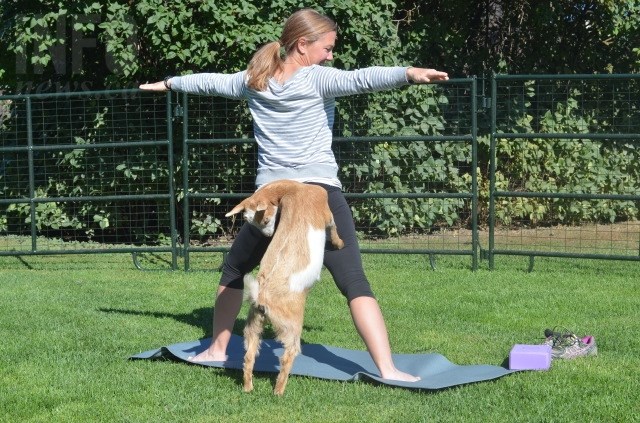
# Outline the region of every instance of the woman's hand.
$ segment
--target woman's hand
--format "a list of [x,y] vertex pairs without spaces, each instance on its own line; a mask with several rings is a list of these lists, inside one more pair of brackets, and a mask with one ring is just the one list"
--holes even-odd
[[160,82],[142,84],[138,87],[143,90],[156,91],[168,91],[168,89],[165,85],[165,81],[158,81]]
[[433,69],[418,68],[414,67],[409,67],[406,72],[407,80],[412,83],[417,83],[417,84],[434,82],[435,81],[445,81],[449,79],[447,73]]

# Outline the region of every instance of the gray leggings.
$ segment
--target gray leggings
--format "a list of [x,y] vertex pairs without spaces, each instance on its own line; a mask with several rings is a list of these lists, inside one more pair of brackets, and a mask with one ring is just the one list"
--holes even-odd
[[[348,301],[361,296],[374,297],[369,283],[364,273],[352,215],[350,209],[340,188],[321,184],[315,184],[327,189],[330,208],[334,217],[339,235],[345,243],[344,248],[336,250],[328,242],[325,248],[324,264],[331,274],[337,286]],[[243,289],[243,276],[257,267],[271,240],[270,236],[266,237],[252,225],[245,223],[241,228],[228,253],[224,262],[220,284],[230,288]]]

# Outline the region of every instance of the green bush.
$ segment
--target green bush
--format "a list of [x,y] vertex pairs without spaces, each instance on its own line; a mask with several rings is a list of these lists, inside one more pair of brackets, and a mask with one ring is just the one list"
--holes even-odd
[[[80,1],[65,5],[45,0],[28,3],[9,1],[0,4],[0,44],[7,53],[0,57],[0,88],[23,92],[72,91],[133,86],[169,75],[204,71],[231,72],[243,69],[257,47],[278,37],[284,18],[302,5],[295,0],[121,1]],[[568,0],[557,2],[550,8],[519,0],[503,8],[500,2],[475,3],[454,1],[329,0],[304,4],[334,17],[340,28],[334,66],[346,69],[375,65],[420,65],[448,70],[452,77],[493,72],[637,72],[640,55],[636,40],[640,22],[636,2],[586,1],[581,9]],[[579,134],[612,132],[639,133],[637,83],[624,92],[615,87],[605,92],[554,86],[555,99],[529,83],[497,118],[504,132],[577,134],[574,139],[498,140],[498,171],[495,184],[499,190],[620,194],[638,194],[640,177],[637,140],[581,139]],[[117,161],[108,163],[85,147],[98,140],[129,140],[162,137],[143,120],[123,119],[123,111],[160,123],[152,108],[102,107],[88,103],[80,121],[71,105],[56,105],[57,121],[40,109],[35,137],[47,135],[46,143],[75,143],[84,148],[37,154],[36,193],[42,197],[151,193],[174,182],[179,202],[184,198],[181,163],[189,164],[191,192],[243,192],[252,189],[256,155],[252,145],[193,146],[183,158],[181,113],[174,114],[175,181],[170,181],[166,157],[141,148],[112,149]],[[467,105],[470,100],[440,87],[424,86],[341,100],[337,115],[336,136],[380,136],[382,141],[335,145],[346,191],[356,193],[454,193],[471,191],[471,152],[469,142],[397,142],[394,136],[463,134],[469,131],[450,110]],[[435,228],[468,225],[472,218],[468,201],[454,198],[359,198],[352,201],[356,222],[373,236],[429,231]],[[143,228],[166,228],[166,219],[148,210],[158,207],[135,203],[130,206],[141,209],[143,223],[131,220],[129,211],[109,202],[86,204],[39,202],[35,215],[39,228],[117,236],[119,225],[131,233],[127,241],[153,242],[156,236]],[[547,224],[638,219],[638,201],[517,198],[499,200],[497,211],[500,224]],[[192,122],[188,122],[192,138],[250,138],[250,119],[244,103],[190,98]],[[24,105],[5,100],[0,103],[0,146],[11,147],[25,142]],[[28,196],[28,174],[17,166],[16,153],[6,152],[0,165],[0,191],[5,199]],[[219,202],[212,200],[191,215],[192,231],[203,237],[222,233],[220,212],[212,211]],[[478,185],[481,195],[479,218],[486,218],[488,189],[488,127],[480,129]],[[0,231],[28,224],[31,218],[27,205],[13,204],[0,219]],[[580,37],[566,36],[579,29]],[[124,124],[122,132],[112,129]]]

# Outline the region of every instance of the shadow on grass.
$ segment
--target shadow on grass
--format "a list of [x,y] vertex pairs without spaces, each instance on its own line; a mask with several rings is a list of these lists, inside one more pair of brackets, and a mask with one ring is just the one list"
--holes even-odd
[[[198,308],[189,313],[172,313],[151,311],[110,308],[99,308],[98,311],[106,313],[120,314],[134,316],[159,318],[158,319],[170,318],[178,322],[190,325],[202,329],[204,337],[210,337],[212,333],[212,324],[213,308]],[[246,322],[245,318],[237,318],[232,331],[235,334],[242,336],[244,327]],[[263,334],[263,339],[271,339],[275,338],[275,334],[270,325],[266,325]],[[303,325],[303,331],[319,330],[323,330],[323,327]],[[303,338],[300,342],[305,343]]]
[[30,270],[34,270],[33,266],[29,263],[21,256],[16,256],[16,259],[26,268]]
[[[161,319],[170,318],[178,322],[202,329],[203,333],[209,336],[212,332],[212,324],[213,308],[198,308],[189,313],[172,313],[142,310],[138,310],[111,308],[99,308],[98,310],[105,313],[119,314],[143,317],[149,317]],[[242,319],[238,319],[233,330],[234,333],[242,333],[245,321]]]

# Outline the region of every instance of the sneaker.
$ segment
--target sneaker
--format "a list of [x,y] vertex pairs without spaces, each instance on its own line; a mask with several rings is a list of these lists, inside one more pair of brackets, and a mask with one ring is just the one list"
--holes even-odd
[[545,333],[546,338],[543,344],[552,346],[552,358],[569,359],[585,356],[597,355],[597,345],[593,336],[587,336],[580,338],[574,334],[568,331],[557,332],[546,328]]

